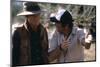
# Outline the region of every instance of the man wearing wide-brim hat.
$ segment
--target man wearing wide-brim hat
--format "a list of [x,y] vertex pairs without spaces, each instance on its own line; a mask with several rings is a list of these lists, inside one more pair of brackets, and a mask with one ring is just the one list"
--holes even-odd
[[26,18],[25,22],[22,27],[17,27],[13,34],[12,39],[13,48],[12,49],[12,65],[15,66],[32,65],[47,64],[48,62],[48,40],[47,33],[44,27],[41,25],[40,20],[40,13],[43,12],[40,8],[38,4],[37,3],[29,2],[25,2],[23,8],[23,12],[20,13],[16,16],[25,16]]

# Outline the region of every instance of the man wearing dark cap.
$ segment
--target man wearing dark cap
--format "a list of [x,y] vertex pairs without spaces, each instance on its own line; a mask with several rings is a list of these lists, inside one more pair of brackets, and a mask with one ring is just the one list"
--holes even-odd
[[48,62],[48,40],[47,33],[44,27],[41,25],[40,20],[40,13],[43,12],[40,8],[37,3],[30,2],[26,2],[25,1],[24,6],[23,10],[25,10],[17,15],[20,16],[25,16],[26,18],[25,22],[22,27],[17,27],[13,34],[12,39],[12,64],[14,66],[19,66],[32,65],[47,64]]
[[53,53],[52,58],[52,60],[55,60],[56,58],[56,63],[71,62],[84,61],[84,53],[83,46],[87,49],[91,48],[90,47],[92,38],[91,35],[85,33],[84,30],[77,28],[79,27],[74,27],[73,24],[73,19],[71,15],[67,10],[61,9],[54,15],[55,16],[50,17],[50,20],[53,22],[55,22],[56,28],[55,33],[54,33],[52,38],[50,42],[50,47],[49,52]]

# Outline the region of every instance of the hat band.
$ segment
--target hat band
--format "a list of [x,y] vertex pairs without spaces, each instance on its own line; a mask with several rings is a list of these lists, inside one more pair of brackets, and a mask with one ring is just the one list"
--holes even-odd
[[26,6],[26,8],[25,6],[23,10],[26,11],[28,11],[33,12],[42,10],[37,6],[33,7],[34,6]]

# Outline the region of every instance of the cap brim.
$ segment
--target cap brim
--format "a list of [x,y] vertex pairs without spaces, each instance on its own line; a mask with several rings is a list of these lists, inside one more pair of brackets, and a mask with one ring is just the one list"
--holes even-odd
[[42,13],[44,11],[38,11],[34,12],[24,11],[18,14],[17,15],[17,16],[21,16],[32,15]]
[[58,23],[59,21],[54,17],[50,17],[50,21],[53,22]]

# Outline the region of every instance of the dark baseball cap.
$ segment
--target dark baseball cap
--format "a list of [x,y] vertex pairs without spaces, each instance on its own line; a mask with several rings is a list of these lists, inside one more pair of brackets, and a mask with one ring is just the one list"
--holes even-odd
[[62,23],[66,24],[71,23],[74,21],[71,14],[69,14],[71,13],[66,10],[62,9],[60,11],[59,9],[57,13],[54,14],[56,15],[51,15],[50,17],[50,21],[53,22],[58,23]]

